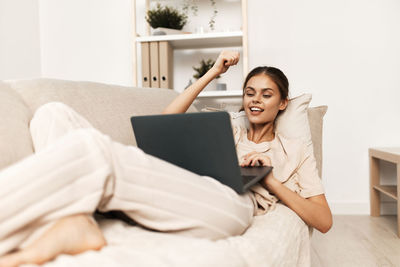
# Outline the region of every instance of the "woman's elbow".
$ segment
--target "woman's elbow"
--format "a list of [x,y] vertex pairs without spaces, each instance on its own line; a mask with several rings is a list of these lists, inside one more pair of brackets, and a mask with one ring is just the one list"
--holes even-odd
[[332,215],[330,215],[322,225],[318,228],[316,229],[319,231],[324,234],[328,232],[332,227],[333,223]]

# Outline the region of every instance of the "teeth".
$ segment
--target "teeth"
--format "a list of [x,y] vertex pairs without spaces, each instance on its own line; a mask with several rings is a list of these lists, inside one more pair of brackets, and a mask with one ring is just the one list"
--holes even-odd
[[254,108],[250,108],[251,111],[262,111],[262,109],[253,107]]

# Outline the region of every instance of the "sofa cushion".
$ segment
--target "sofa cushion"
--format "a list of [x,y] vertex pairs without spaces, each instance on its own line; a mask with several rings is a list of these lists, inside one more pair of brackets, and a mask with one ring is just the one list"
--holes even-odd
[[[65,103],[82,115],[96,128],[118,142],[129,145],[136,145],[136,143],[130,121],[130,117],[134,115],[144,115],[161,113],[164,108],[179,94],[173,90],[154,88],[137,88],[127,87],[90,82],[85,82],[67,81],[51,79],[37,79],[33,80],[22,80],[9,83],[22,97],[33,112],[39,107],[46,103],[56,101]],[[194,112],[198,111],[194,107],[190,107],[188,112]]]
[[29,109],[25,104],[21,97],[5,83],[0,82],[0,156],[0,169],[4,168],[9,165],[33,153],[32,143],[29,130],[27,126],[32,116],[32,115]]
[[276,131],[287,138],[292,139],[301,139],[311,150],[313,149],[307,111],[310,102],[312,98],[312,94],[303,94],[296,97],[290,99],[288,105],[286,109],[282,114],[277,117],[276,124]]
[[315,107],[312,107],[308,109],[308,119],[310,127],[312,141],[313,143],[313,147],[314,155],[317,160],[317,168],[319,172],[319,176],[322,177],[322,156],[323,158],[322,149],[323,124],[323,119],[325,114],[327,111],[327,106],[319,106]]

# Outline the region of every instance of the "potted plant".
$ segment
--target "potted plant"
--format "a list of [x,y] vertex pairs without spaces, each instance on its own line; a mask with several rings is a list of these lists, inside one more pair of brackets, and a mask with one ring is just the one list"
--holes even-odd
[[[206,62],[203,58],[200,62],[200,66],[198,67],[193,67],[194,71],[195,69],[195,73],[193,76],[195,79],[199,79],[209,71],[215,63],[215,61],[211,59],[208,59]],[[216,79],[220,78],[220,75],[218,75],[215,79],[208,84],[204,90],[216,90],[217,88],[217,81]]]
[[[197,0],[185,0],[182,8],[185,14],[188,15],[189,11],[190,10],[191,10],[193,15],[197,17],[198,7],[196,3]],[[215,29],[215,19],[218,13],[218,11],[216,7],[216,0],[210,0],[211,5],[213,10],[212,9],[212,14],[209,21],[209,26],[212,31]]]
[[181,30],[187,21],[187,15],[178,11],[178,10],[172,7],[168,6],[161,6],[158,2],[156,9],[151,9],[147,11],[146,20],[155,31],[152,35],[160,35],[170,33],[183,33],[179,30]]

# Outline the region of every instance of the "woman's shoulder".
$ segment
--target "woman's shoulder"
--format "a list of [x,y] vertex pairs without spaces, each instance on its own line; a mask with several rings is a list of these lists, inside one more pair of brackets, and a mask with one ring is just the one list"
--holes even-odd
[[280,133],[276,133],[279,142],[286,153],[286,154],[290,155],[296,154],[300,156],[302,158],[310,154],[314,154],[313,153],[312,147],[310,147],[300,138],[290,138],[286,137]]

